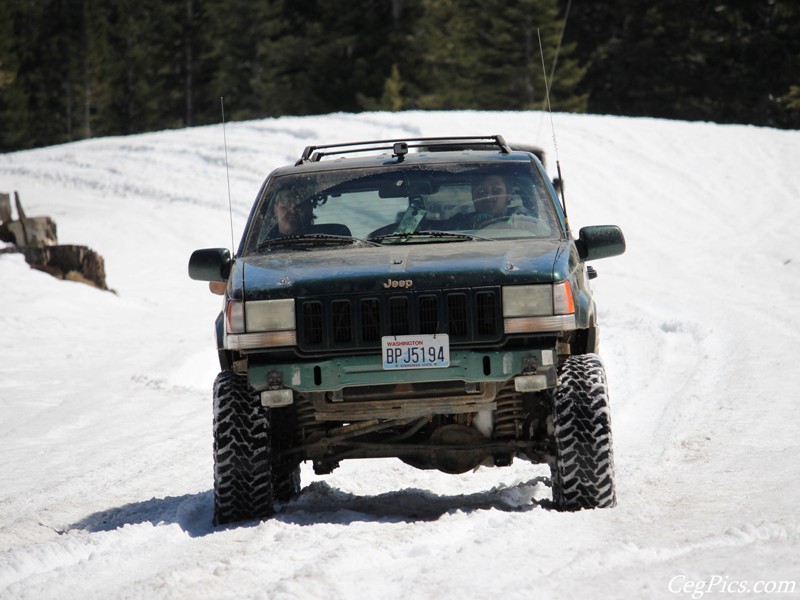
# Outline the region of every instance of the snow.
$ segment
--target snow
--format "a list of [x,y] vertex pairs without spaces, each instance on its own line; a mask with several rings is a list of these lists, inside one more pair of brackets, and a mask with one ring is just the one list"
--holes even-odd
[[[60,243],[86,244],[104,256],[110,293],[31,270],[18,254],[0,254],[0,598],[328,598],[660,598],[714,595],[800,597],[800,515],[799,367],[800,298],[800,132],[751,127],[555,113],[553,119],[572,227],[609,223],[621,225],[629,245],[626,255],[593,263],[601,276],[592,282],[600,311],[602,346],[611,392],[619,503],[615,509],[563,514],[548,509],[549,471],[525,462],[456,476],[413,469],[396,460],[354,461],[322,478],[303,465],[303,493],[270,520],[218,528],[212,526],[211,384],[217,372],[212,325],[221,300],[186,275],[192,249],[231,245],[222,128],[218,126],[91,140],[0,156],[0,191],[19,191],[28,216],[49,215],[57,222]],[[556,157],[549,117],[538,112],[409,112],[269,119],[227,125],[234,236],[238,239],[259,186],[270,169],[294,161],[309,144],[395,137],[502,133],[510,141],[540,144],[548,153],[548,169],[555,175]]]

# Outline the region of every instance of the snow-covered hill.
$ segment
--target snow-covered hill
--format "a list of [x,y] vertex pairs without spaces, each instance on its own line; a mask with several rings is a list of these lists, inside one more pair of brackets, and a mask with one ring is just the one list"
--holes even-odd
[[[548,470],[519,461],[508,469],[485,469],[459,476],[414,470],[395,460],[351,462],[324,478],[303,467],[303,493],[270,521],[213,529],[210,386],[217,371],[212,326],[220,299],[185,274],[189,254],[195,248],[231,245],[222,129],[218,126],[87,141],[0,156],[0,191],[19,191],[28,215],[50,215],[57,221],[60,243],[87,244],[104,256],[111,294],[30,270],[18,254],[0,257],[0,598],[325,598],[700,598],[711,588],[712,597],[800,597],[800,368],[795,354],[800,345],[800,132],[738,126],[556,114],[554,120],[572,227],[613,222],[624,230],[629,250],[622,257],[596,262],[595,289],[612,400],[619,507],[564,515],[546,509]],[[508,140],[544,145],[551,173],[556,168],[550,120],[540,113],[410,113],[273,119],[229,124],[227,134],[236,239],[260,184],[270,169],[295,160],[308,144],[421,135],[503,134]]]

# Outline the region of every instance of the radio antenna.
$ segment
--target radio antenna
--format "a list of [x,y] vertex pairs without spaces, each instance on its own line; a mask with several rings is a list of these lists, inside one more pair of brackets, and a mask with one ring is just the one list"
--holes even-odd
[[221,95],[220,99],[222,118],[222,122],[224,146],[225,157],[226,175],[228,196],[229,208],[229,214],[231,238],[231,255],[235,255],[235,248],[232,213],[232,206],[228,160],[226,133],[225,122],[224,103],[224,99]]
[[567,214],[565,197],[564,192],[564,182],[561,170],[559,157],[557,140],[554,125],[550,100],[550,89],[548,81],[543,52],[540,30],[537,27],[537,33],[541,55],[546,95],[547,107],[550,119],[553,142],[556,158],[556,163],[559,182],[559,190],[561,194],[562,207],[564,211],[568,233],[569,231],[569,223]]
[[[550,81],[553,82],[555,78],[555,73],[566,28],[571,8],[572,0],[568,0],[566,8],[559,38],[555,51],[550,72]],[[539,137],[539,132],[541,128],[542,120],[540,118],[539,127],[536,138],[537,140]],[[542,112],[544,111],[547,99],[542,101]],[[544,62],[544,58],[542,55],[542,59]],[[541,39],[540,41],[540,48],[541,46]]]

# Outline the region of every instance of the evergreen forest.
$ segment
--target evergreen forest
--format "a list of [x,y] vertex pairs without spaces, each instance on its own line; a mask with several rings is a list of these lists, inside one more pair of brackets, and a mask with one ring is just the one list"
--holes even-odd
[[553,111],[645,116],[800,129],[800,3],[796,0],[604,0],[57,0],[0,0],[0,152],[96,137],[217,123],[221,120],[220,100],[223,96],[227,120],[374,110],[522,110],[547,108],[548,93]]

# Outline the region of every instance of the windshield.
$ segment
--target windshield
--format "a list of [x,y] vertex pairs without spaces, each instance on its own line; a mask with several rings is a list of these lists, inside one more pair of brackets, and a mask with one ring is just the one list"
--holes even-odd
[[418,166],[387,165],[382,167],[281,175],[270,182],[259,199],[246,240],[245,253],[251,254],[279,247],[283,249],[298,248],[297,240],[307,240],[329,248],[337,238],[356,238],[360,242],[369,241],[385,244],[408,243],[439,243],[508,238],[561,238],[561,228],[546,185],[530,163],[461,163]]

